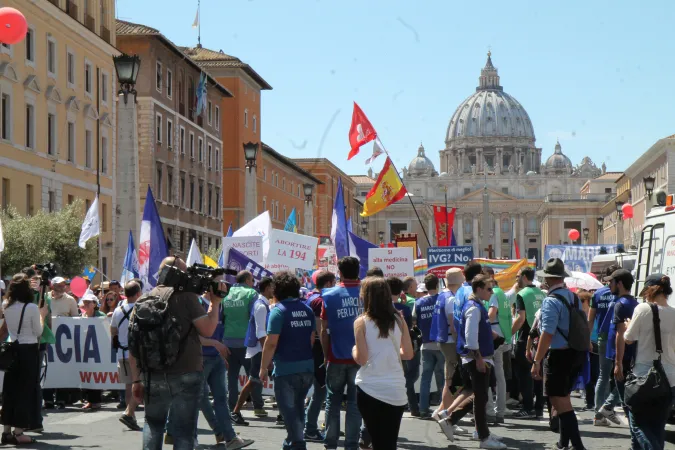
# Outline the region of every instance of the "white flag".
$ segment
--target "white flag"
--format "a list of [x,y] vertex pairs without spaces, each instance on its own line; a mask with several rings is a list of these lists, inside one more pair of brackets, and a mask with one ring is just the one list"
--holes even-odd
[[198,8],[195,19],[192,25],[192,29],[200,27],[199,26],[199,10]]
[[203,264],[203,259],[199,249],[196,242],[193,237],[191,244],[186,262],[187,266],[189,267],[196,263]]
[[0,221],[0,251],[1,253],[4,249],[4,245],[5,245],[3,232],[1,220]]
[[79,240],[79,246],[82,248],[86,248],[86,244],[87,240],[91,238],[99,235],[99,222],[98,199],[97,195],[94,201],[87,212],[83,223],[82,228],[81,234]]
[[372,163],[377,157],[385,152],[384,148],[382,144],[379,139],[380,138],[376,138],[373,142],[373,151],[372,156],[368,158],[365,162],[366,166]]
[[269,250],[270,243],[269,242],[269,238],[271,233],[272,227],[269,211],[264,211],[264,212],[234,232],[232,236],[235,237],[262,236],[263,256],[263,261],[266,260]]

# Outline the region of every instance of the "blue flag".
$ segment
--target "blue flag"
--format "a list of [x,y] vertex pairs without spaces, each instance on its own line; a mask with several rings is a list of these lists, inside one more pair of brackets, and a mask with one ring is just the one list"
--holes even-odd
[[348,230],[351,234],[352,233],[354,232],[353,227],[352,218],[350,217],[347,221],[347,232]]
[[293,232],[293,233],[297,233],[297,227],[296,210],[297,209],[293,208],[289,216],[285,225],[284,231]]
[[225,263],[224,246],[221,250],[217,263],[219,267],[225,267]]
[[360,269],[359,278],[362,279],[366,277],[366,273],[368,269],[368,250],[371,248],[378,248],[378,246],[367,241],[359,237],[352,232],[348,232],[350,255],[359,259],[360,265]]
[[232,223],[230,223],[226,236],[227,237],[232,237],[233,234]]
[[96,270],[94,266],[85,266],[83,270],[82,277],[84,277],[92,281],[94,277],[96,274]]
[[123,265],[122,273],[120,279],[120,283],[123,285],[134,278],[139,278],[139,265],[138,258],[131,230],[129,233],[128,244],[126,253]]
[[453,229],[451,233],[451,242],[450,246],[457,246],[457,244],[455,236],[454,229]]
[[139,265],[139,273],[140,277],[143,282],[143,290],[146,292],[156,286],[157,280],[159,273],[159,267],[163,259],[168,256],[168,250],[166,240],[161,222],[150,186],[148,186],[141,225],[139,249],[138,255]]
[[347,223],[346,218],[342,183],[340,178],[338,181],[337,192],[335,199],[332,217],[331,239],[335,247],[338,260],[350,254],[349,248]]

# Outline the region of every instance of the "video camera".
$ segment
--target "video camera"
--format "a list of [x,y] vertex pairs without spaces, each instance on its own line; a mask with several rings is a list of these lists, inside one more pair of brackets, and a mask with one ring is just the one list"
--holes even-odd
[[[212,289],[214,293],[220,290],[217,282],[213,280],[220,275],[235,275],[238,273],[232,269],[214,268],[201,264],[196,263],[184,272],[172,265],[166,265],[159,274],[158,283],[165,286],[174,288],[175,291],[182,292],[191,292],[200,295]],[[230,285],[227,282],[229,290]]]
[[41,272],[41,285],[46,286],[50,286],[50,280],[56,276],[56,267],[54,263],[49,262],[42,264],[34,264],[33,269],[38,272]]

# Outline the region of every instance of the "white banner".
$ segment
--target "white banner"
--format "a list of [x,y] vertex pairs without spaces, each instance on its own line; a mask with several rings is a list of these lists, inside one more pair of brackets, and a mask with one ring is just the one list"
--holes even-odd
[[414,257],[412,247],[401,247],[399,248],[372,248],[368,249],[368,268],[378,267],[382,269],[385,277],[397,277],[402,279],[409,276],[414,276]]
[[266,263],[285,265],[294,268],[304,269],[308,270],[313,269],[315,258],[317,252],[318,238],[275,229],[271,232],[269,253],[267,257]]
[[226,262],[227,260],[228,253],[230,248],[234,248],[241,253],[242,253],[254,261],[260,264],[264,263],[263,246],[263,240],[262,236],[242,236],[240,237],[223,237],[222,241],[225,259]]

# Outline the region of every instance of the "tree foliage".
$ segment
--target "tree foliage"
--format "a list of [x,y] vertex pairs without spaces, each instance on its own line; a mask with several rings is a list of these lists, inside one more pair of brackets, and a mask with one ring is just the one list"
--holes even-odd
[[79,248],[78,242],[84,217],[84,204],[83,200],[78,200],[58,211],[50,213],[41,209],[34,216],[21,216],[15,208],[11,206],[6,210],[0,212],[5,243],[5,248],[1,255],[1,266],[2,273],[5,278],[19,272],[26,266],[51,262],[56,264],[59,275],[69,277],[80,275],[86,265],[96,265],[97,249],[97,239],[90,239],[87,243],[86,249]]

